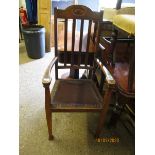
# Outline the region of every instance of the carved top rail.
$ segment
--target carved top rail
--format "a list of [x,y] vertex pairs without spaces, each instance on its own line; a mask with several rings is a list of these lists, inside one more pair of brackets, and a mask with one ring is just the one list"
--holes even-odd
[[58,12],[56,7],[55,10],[55,14],[57,18],[62,18],[77,19],[81,19],[96,20],[101,20],[101,18],[103,15],[103,11],[99,12],[95,12],[95,13],[89,8],[85,6],[81,5],[73,5],[68,7],[64,10],[60,10],[60,8]]

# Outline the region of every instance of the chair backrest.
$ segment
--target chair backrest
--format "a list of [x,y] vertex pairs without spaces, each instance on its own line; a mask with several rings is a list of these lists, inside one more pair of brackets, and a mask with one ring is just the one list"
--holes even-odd
[[[103,20],[103,11],[97,12],[93,12],[92,10],[85,6],[81,5],[73,5],[71,6],[70,6],[64,10],[55,8],[54,11],[54,30],[55,50],[55,54],[58,58],[58,62],[62,64],[60,65],[59,66],[57,62],[56,65],[56,79],[58,79],[58,74],[57,70],[60,69],[66,68],[81,69],[92,69],[93,67],[93,63],[95,52],[96,52],[98,48],[99,36],[98,31],[99,33],[99,22]],[[63,31],[64,29],[63,35],[63,39],[62,38],[58,38],[60,34],[58,34],[58,24],[60,21],[62,25],[63,23]],[[88,24],[88,28],[87,35],[84,34],[84,26],[87,20]],[[58,41],[60,41],[60,39],[64,41],[63,45],[63,49],[58,47]],[[91,40],[95,40],[95,44],[94,48],[90,50],[90,44]],[[76,24],[77,26],[80,22],[80,30],[81,31],[77,32],[80,35],[76,35]],[[71,29],[70,31],[69,29],[69,23],[72,22]],[[69,32],[71,35],[70,40],[68,39],[69,35]],[[71,45],[69,50],[69,44]],[[83,47],[83,46],[85,46],[85,51]]]

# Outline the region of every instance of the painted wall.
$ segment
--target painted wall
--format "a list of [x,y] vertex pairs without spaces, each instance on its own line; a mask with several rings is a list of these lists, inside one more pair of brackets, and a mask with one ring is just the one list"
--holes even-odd
[[88,7],[94,11],[98,11],[99,7],[99,0],[78,0],[78,4],[87,6]]
[[135,3],[135,0],[122,0],[122,3]]
[[19,9],[22,5],[25,9],[26,7],[26,5],[25,0],[19,0]]

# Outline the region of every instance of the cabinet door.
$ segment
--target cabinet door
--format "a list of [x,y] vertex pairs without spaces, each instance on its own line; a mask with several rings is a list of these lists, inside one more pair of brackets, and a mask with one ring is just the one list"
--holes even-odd
[[45,49],[46,47],[46,52],[49,52],[51,49],[50,40],[51,26],[50,27],[51,23],[51,0],[38,0],[38,24],[43,25],[45,27],[46,31],[46,35],[45,39],[46,45]]

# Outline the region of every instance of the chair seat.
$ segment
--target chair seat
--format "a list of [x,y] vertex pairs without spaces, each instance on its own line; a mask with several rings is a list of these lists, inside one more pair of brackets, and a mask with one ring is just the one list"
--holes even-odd
[[[128,85],[129,69],[129,64],[127,63],[123,63],[119,62],[121,63],[115,63],[115,67],[113,68],[111,68],[109,69],[112,74],[113,75],[115,80],[118,87],[119,88],[125,92],[128,92],[129,90]],[[135,87],[134,82],[132,88],[132,93],[136,92],[135,91]]]
[[75,79],[71,80],[56,80],[56,81],[52,90],[51,95],[51,101],[52,107],[50,107],[54,110],[55,109],[77,109],[84,109],[82,110],[90,109],[94,110],[96,109],[100,109],[102,108],[103,100],[96,86],[92,80],[78,80]]

